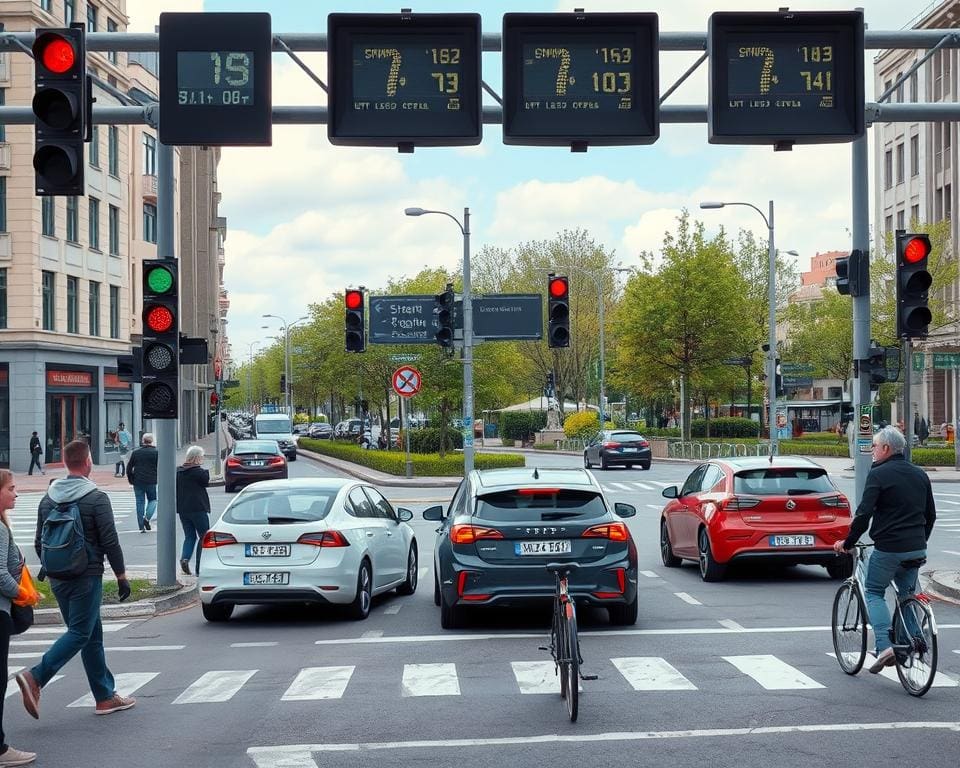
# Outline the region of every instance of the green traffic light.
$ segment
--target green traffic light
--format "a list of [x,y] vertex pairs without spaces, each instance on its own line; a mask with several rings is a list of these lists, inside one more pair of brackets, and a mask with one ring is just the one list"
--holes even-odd
[[150,291],[156,294],[164,294],[168,292],[172,289],[174,280],[172,274],[168,269],[161,267],[156,267],[150,271],[147,277],[147,284]]

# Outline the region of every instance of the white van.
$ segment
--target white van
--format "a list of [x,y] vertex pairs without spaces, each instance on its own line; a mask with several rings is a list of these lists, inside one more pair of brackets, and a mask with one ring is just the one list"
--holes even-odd
[[297,449],[296,439],[292,433],[292,427],[290,419],[287,414],[273,413],[262,413],[256,415],[254,421],[254,437],[261,439],[275,440],[278,444],[280,449],[289,461],[295,461],[297,457],[296,449]]

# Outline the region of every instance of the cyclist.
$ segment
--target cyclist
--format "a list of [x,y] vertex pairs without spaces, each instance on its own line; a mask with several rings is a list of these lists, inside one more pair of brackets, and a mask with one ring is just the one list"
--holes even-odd
[[869,526],[874,548],[868,562],[865,579],[867,612],[874,631],[877,659],[868,670],[875,674],[896,663],[890,635],[891,616],[884,597],[887,588],[893,579],[902,598],[915,592],[919,567],[911,562],[926,557],[926,543],[933,529],[936,515],[931,483],[925,472],[904,458],[905,440],[903,434],[894,426],[885,426],[874,435],[872,451],[873,465],[867,477],[862,497],[846,540],[835,542],[834,549],[839,553],[849,551]]

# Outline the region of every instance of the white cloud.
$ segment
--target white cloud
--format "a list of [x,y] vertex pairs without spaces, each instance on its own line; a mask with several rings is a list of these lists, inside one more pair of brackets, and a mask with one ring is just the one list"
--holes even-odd
[[126,9],[129,19],[127,31],[132,32],[154,32],[156,27],[159,23],[160,12],[197,12],[203,10],[203,0],[163,0],[162,6],[155,0],[127,0]]

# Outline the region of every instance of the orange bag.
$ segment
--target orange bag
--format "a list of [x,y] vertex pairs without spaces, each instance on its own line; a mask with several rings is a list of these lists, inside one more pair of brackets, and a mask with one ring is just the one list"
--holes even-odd
[[19,585],[20,587],[20,593],[17,598],[12,599],[12,604],[20,606],[36,606],[40,601],[42,596],[36,588],[34,581],[26,563],[23,563]]

